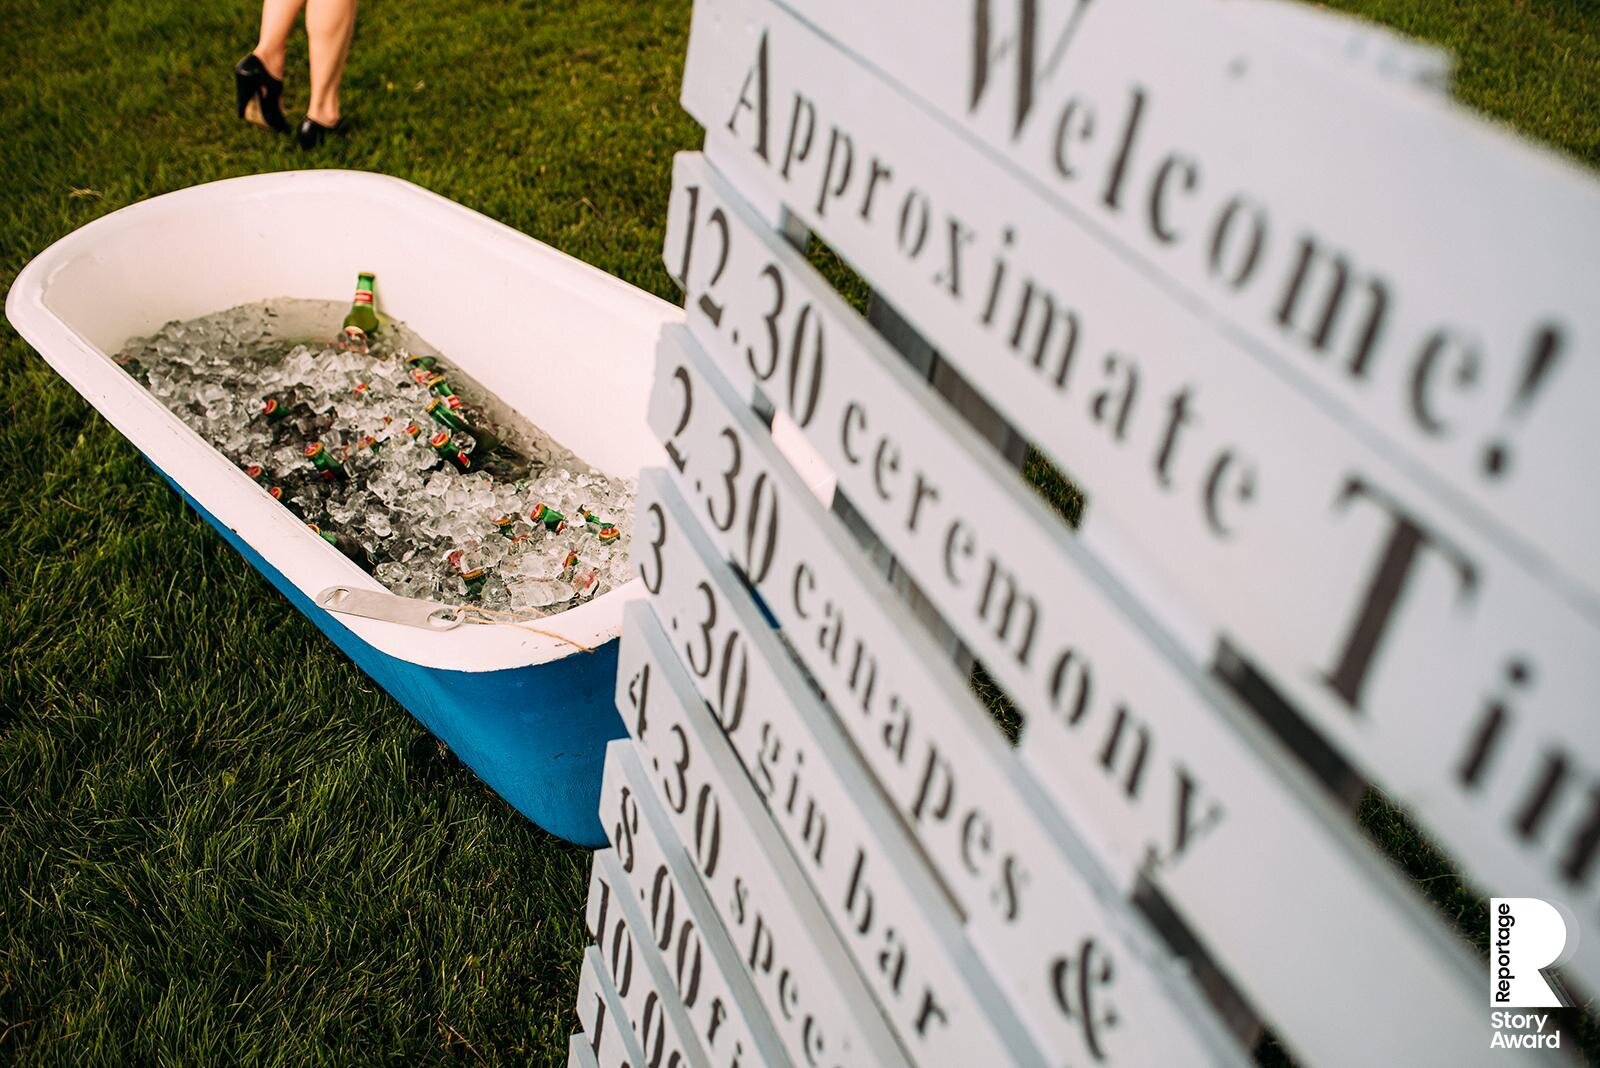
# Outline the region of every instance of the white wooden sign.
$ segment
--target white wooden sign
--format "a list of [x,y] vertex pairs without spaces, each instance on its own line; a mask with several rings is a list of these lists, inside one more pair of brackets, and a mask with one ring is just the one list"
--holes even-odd
[[[1459,1034],[1465,1050],[1480,1046],[1476,969],[1394,877],[1378,866],[1315,793],[1278,768],[1282,755],[1243,722],[1232,732],[1200,696],[1213,688],[1197,673],[1163,691],[1146,721],[1119,723],[1113,711],[1096,717],[1093,738],[1066,737],[1052,781],[1077,785],[1076,821],[1096,828],[1095,844],[1122,841],[1118,864],[1148,854],[1167,861],[1157,880],[1267,1015],[1306,1044],[1350,1051],[1351,1036],[1308,989],[1338,997],[1375,1025],[1367,1034],[1390,1050],[1401,1036],[1432,1050],[1442,1034]],[[735,400],[676,330],[665,333],[649,417],[683,470],[676,475],[712,535],[745,574],[823,689],[888,794],[918,835],[958,834],[962,821],[944,822],[970,804],[1000,837],[993,858],[1033,862],[1041,853],[1021,847],[1027,776],[996,755],[997,727],[875,572],[853,553],[836,521],[825,515],[774,452],[750,410]],[[1354,943],[1343,928],[1306,929],[1306,911],[1344,914],[1379,938]],[[646,516],[636,552],[647,586],[654,582],[653,520]],[[1280,949],[1289,938],[1323,963],[1313,976]],[[1285,858],[1271,882],[1238,878],[1265,857]],[[1158,681],[1175,673],[1147,651],[1140,665]],[[1413,1005],[1403,994],[1412,987],[1438,992],[1426,1006]],[[1148,766],[1149,789],[1126,790],[1129,775]],[[1038,890],[1047,902],[1057,885],[1040,879]],[[1117,657],[1141,655],[1143,640]],[[1353,990],[1346,976],[1368,974]]]
[[[1600,618],[1600,499],[1576,459],[1594,450],[1600,188],[1573,168],[1471,119],[1447,100],[1448,55],[1339,16],[1271,0],[943,0],[911,8],[881,0],[696,0],[682,102],[706,128],[705,150],[675,159],[663,260],[685,291],[686,323],[663,330],[648,419],[671,465],[642,474],[632,549],[647,597],[627,606],[615,699],[630,736],[608,748],[600,812],[612,846],[595,860],[574,1062],[637,1068],[933,1064],[1135,1065],[1246,1062],[1259,1018],[1307,1063],[1479,1063],[1491,1042],[1482,963],[1353,824],[1307,754],[1322,745],[1407,808],[1471,878],[1498,892],[1541,895],[1600,919]],[[807,230],[833,248],[973,392],[948,402],[833,291],[800,249]],[[1034,444],[1087,493],[1082,522],[1070,529],[995,449],[1000,439]],[[953,652],[1003,691],[1023,724],[1013,743],[973,691]],[[1265,717],[1222,680],[1237,655],[1286,706]],[[1600,989],[1600,942],[1579,937],[1563,977]]]
[[[630,604],[619,663],[617,703],[625,721],[635,726],[642,720],[649,726],[635,738],[672,828],[684,843],[730,937],[740,946],[758,994],[796,1062],[812,1062],[824,1057],[839,1063],[908,1064],[907,1058],[825,911],[756,796],[644,604]],[[648,664],[650,683],[629,694],[630,681],[640,677]]]
[[1384,79],[1387,83],[1405,89],[1434,93],[1447,97],[1455,64],[1449,51],[1412,40],[1385,28],[1297,0],[1231,0],[1224,9],[1238,20],[1240,26],[1320,57],[1344,62]]
[[[1060,249],[1103,250],[1090,231],[1001,164],[974,158],[949,166],[968,143],[776,8],[759,0],[714,0],[722,16],[691,47],[685,102],[710,126],[708,140],[831,242],[961,361],[970,378],[1089,488],[1084,539],[1121,582],[1159,606],[1168,631],[1206,657],[1218,626],[1354,762],[1425,820],[1471,873],[1600,909],[1600,881],[1589,877],[1600,853],[1600,806],[1588,785],[1600,760],[1600,729],[1588,710],[1589,695],[1600,691],[1600,631],[1556,574],[1493,529],[1462,496],[1281,375],[1123,256],[1062,256]],[[775,297],[766,278],[740,282],[759,303],[734,306],[722,293],[720,229],[706,214],[698,257],[687,225],[692,205],[681,195],[673,203],[683,239],[666,250],[669,267],[687,276],[689,320],[707,343],[741,346],[759,369],[770,366],[766,317]],[[1019,277],[1059,279],[1053,291],[1073,293],[1073,314],[1025,286],[1011,329],[997,329],[977,278],[1002,279],[981,262]],[[785,126],[772,101],[804,100],[791,153],[772,146],[785,135],[769,130],[766,161],[746,101],[763,86],[774,130]],[[891,170],[900,199],[870,211],[864,184],[835,200],[845,143],[854,153],[849,182],[862,184],[879,166]],[[998,235],[1004,260],[986,260],[968,233]],[[939,281],[964,272],[963,300],[937,299]],[[795,298],[775,317],[792,338],[803,300]],[[1590,944],[1575,967],[1600,978],[1600,946]],[[1034,653],[1034,671],[1060,650]],[[799,151],[814,120],[811,149]]]
[[[754,1063],[781,1067],[790,1063],[779,1038],[762,1007],[733,943],[671,830],[629,742],[619,739],[608,747],[601,801],[601,817],[626,886],[618,894],[645,907],[653,900],[658,904],[651,918],[659,928],[651,945],[662,959],[709,1061],[720,1068],[733,1068]],[[675,905],[673,922],[667,924],[661,905],[669,901]]]
[[[922,1020],[938,1021],[918,1054],[918,1036],[902,1040],[923,1061],[931,1049],[961,1064],[981,1050],[991,1059],[1009,1049],[1017,1060],[1037,1059],[1018,1034],[1025,1026],[1040,1049],[1060,1058],[1122,1064],[1228,1060],[1239,1052],[1208,1020],[1193,990],[1179,1007],[1147,968],[1154,941],[1118,936],[1128,921],[1114,918],[1026,812],[1000,775],[991,776],[994,803],[1027,827],[996,831],[981,807],[956,816],[952,783],[922,775],[921,802],[907,813],[918,827],[948,821],[957,834],[913,837],[884,799],[842,728],[809,685],[663,474],[651,472],[642,479],[638,507],[654,551],[640,562],[658,617],[694,683],[834,919],[883,1005],[900,1009],[902,1031]],[[1073,978],[1103,970],[1116,975],[1116,983],[1075,985]],[[989,961],[991,980],[958,931],[964,918],[971,941]],[[775,503],[784,542],[802,529]],[[991,989],[995,981],[1008,990],[1021,1023]],[[982,1010],[994,1026],[973,1029],[970,1018]],[[773,552],[776,567],[795,559],[788,547]],[[1021,844],[1021,853],[996,856],[998,845]],[[957,970],[930,973],[930,960]],[[787,487],[773,501],[790,502]],[[629,679],[630,690],[648,683]]]
[[[659,945],[654,942],[657,927],[669,943],[677,927],[677,899],[668,880],[657,880],[637,905],[629,894],[632,888],[610,849],[595,854],[586,913],[588,931],[608,964],[626,1017],[644,1056],[644,1068],[703,1068],[710,1063],[699,1043]],[[648,922],[639,911],[640,903],[650,908]],[[694,962],[685,959],[685,970]]]

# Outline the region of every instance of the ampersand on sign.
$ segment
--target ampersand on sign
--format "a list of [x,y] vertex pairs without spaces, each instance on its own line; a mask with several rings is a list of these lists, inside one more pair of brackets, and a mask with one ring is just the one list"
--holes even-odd
[[1119,1019],[1114,1004],[1102,1004],[1104,989],[1110,986],[1114,976],[1113,963],[1092,937],[1084,939],[1076,955],[1057,958],[1052,968],[1052,982],[1057,1003],[1068,1018],[1076,1020],[1081,1027],[1086,1048],[1097,1061],[1105,1061],[1105,1055],[1101,1042],[1103,1033],[1118,1025]]

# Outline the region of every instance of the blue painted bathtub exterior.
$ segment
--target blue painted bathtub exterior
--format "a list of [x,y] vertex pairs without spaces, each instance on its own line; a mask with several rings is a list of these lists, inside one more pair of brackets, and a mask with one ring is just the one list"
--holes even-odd
[[517,810],[550,833],[581,846],[597,848],[605,844],[598,807],[606,743],[626,733],[613,701],[619,642],[613,639],[589,653],[576,652],[541,665],[487,672],[466,672],[425,667],[385,654],[358,637],[264,560],[243,538],[220,523],[164,472],[160,472],[186,502],[365,672],[400,703]]

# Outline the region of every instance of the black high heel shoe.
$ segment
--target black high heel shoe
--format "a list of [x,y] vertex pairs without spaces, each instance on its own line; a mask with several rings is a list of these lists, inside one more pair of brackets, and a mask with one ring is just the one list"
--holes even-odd
[[245,121],[277,133],[289,133],[290,126],[281,109],[281,99],[284,83],[269,74],[259,58],[252,53],[243,58],[234,68],[238,114]]
[[331,126],[326,126],[306,116],[298,128],[297,139],[300,148],[309,151],[318,148],[329,135],[344,134],[346,127],[342,118]]

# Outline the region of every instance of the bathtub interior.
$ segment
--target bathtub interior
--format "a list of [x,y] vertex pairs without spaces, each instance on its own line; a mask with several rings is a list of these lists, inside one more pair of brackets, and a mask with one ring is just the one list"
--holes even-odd
[[[308,531],[117,367],[110,357],[130,339],[164,324],[271,297],[343,298],[361,269],[376,272],[380,310],[404,322],[483,386],[607,474],[631,476],[663,455],[644,422],[656,341],[662,325],[680,319],[681,310],[515,231],[399,179],[361,172],[315,171],[253,176],[187,189],[125,208],[69,235],[35,259],[12,287],[6,311],[21,334],[117,428],[219,520],[245,536],[264,558],[310,596],[335,583],[378,589],[377,583]],[[638,594],[636,582],[538,624],[561,639],[506,626],[471,626],[440,634],[373,620],[340,617],[354,632],[384,652],[418,664],[472,671],[528,666],[573,652],[572,642],[594,646],[619,633],[622,602]]]

